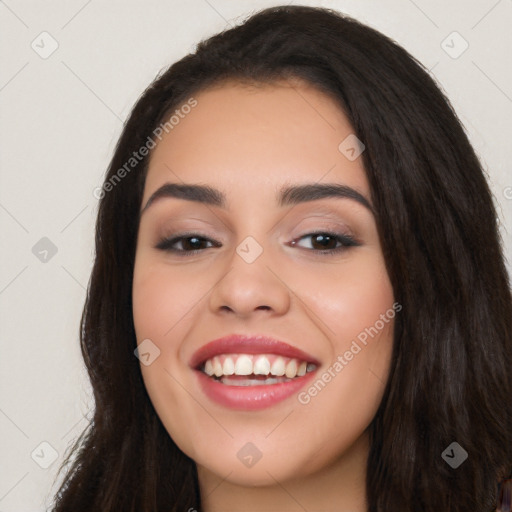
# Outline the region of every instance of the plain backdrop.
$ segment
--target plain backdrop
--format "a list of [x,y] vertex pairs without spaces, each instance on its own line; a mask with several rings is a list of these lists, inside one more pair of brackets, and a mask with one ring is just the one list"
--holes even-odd
[[[79,348],[78,328],[94,253],[93,237],[97,202],[92,191],[100,185],[125,119],[139,95],[161,70],[191,51],[200,40],[245,19],[252,12],[281,2],[254,0],[125,1],[73,0],[66,1],[6,0],[0,2],[0,124],[1,156],[0,221],[2,240],[0,275],[0,329],[1,339],[0,380],[0,512],[45,511],[56,488],[57,469],[68,446],[86,426],[91,394]],[[453,103],[488,174],[496,201],[510,271],[512,250],[512,185],[511,166],[512,73],[510,63],[512,44],[512,0],[341,0],[331,1],[290,2],[334,8],[348,14],[392,37],[427,67]]]

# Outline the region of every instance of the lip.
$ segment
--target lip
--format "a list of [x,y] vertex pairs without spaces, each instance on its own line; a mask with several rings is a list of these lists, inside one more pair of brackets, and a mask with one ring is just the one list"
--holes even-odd
[[312,371],[301,377],[296,377],[288,382],[268,385],[250,386],[232,386],[223,384],[209,377],[200,370],[195,370],[200,386],[205,395],[210,399],[225,407],[233,409],[250,411],[259,410],[269,407],[278,403],[299,392],[313,377],[316,374],[317,370]]
[[[313,377],[316,373],[320,364],[318,360],[305,352],[284,342],[265,336],[259,335],[253,336],[233,334],[210,342],[197,350],[193,355],[189,363],[197,377],[200,387],[205,395],[211,400],[225,407],[240,410],[260,410],[274,405],[299,392]],[[201,371],[200,367],[206,360],[218,355],[227,353],[264,354],[262,353],[274,354],[297,359],[315,364],[317,368],[301,377],[296,377],[287,382],[282,382],[277,384],[249,386],[233,386],[224,384],[209,377]]]
[[228,336],[214,340],[199,348],[192,356],[189,364],[194,369],[198,369],[198,366],[214,356],[224,354],[234,353],[255,354],[274,354],[297,359],[319,366],[319,361],[309,354],[301,350],[286,343],[264,335],[243,335],[233,334]]

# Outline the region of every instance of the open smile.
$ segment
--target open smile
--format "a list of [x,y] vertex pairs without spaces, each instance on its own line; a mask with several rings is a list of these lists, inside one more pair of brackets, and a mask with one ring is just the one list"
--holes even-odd
[[245,410],[255,410],[271,406],[298,392],[312,377],[318,367],[318,361],[301,351],[285,343],[261,336],[251,337],[234,335],[211,342],[197,351],[192,360],[202,390],[208,398],[226,407]]

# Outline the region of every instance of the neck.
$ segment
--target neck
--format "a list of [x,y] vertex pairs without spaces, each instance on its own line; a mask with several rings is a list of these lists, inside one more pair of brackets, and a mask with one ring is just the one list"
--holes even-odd
[[298,478],[280,481],[269,473],[273,482],[264,486],[250,487],[238,485],[229,480],[229,476],[222,478],[202,466],[198,466],[198,476],[201,495],[202,509],[206,512],[259,512],[263,511],[296,512],[319,510],[323,512],[368,512],[365,495],[366,467],[369,446],[366,432],[345,452],[336,460],[315,473]]

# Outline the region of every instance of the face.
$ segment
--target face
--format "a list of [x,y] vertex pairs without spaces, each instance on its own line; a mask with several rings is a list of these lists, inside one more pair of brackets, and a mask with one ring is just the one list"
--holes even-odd
[[231,84],[204,91],[193,97],[198,104],[185,110],[152,151],[142,202],[133,281],[133,314],[144,382],[156,411],[176,445],[196,462],[200,471],[217,475],[239,484],[263,485],[306,476],[342,461],[363,439],[381,400],[390,365],[394,317],[398,310],[383,258],[364,169],[348,120],[331,98],[304,84],[281,84],[253,87]]

